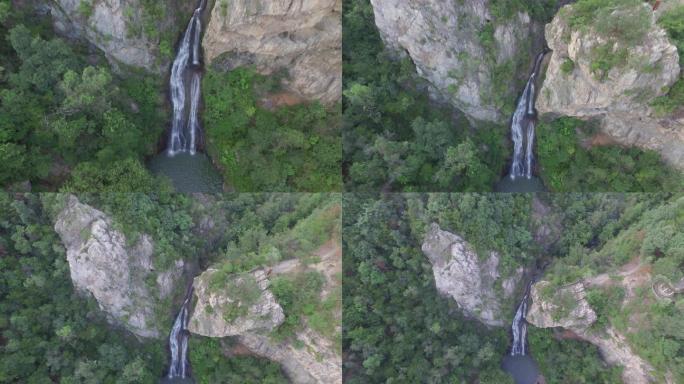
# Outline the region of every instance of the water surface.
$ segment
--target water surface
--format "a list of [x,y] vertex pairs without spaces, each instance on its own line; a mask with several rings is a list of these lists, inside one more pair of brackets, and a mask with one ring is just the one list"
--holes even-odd
[[527,355],[518,355],[514,356],[508,355],[504,357],[501,368],[512,376],[516,384],[535,384],[539,382],[540,372],[537,364],[531,356]]
[[526,193],[537,192],[543,192],[547,190],[540,179],[534,176],[528,179],[527,177],[516,177],[513,181],[510,176],[506,176],[495,185],[495,192],[502,192]]
[[173,185],[178,192],[185,193],[199,192],[206,193],[215,193],[222,192],[223,188],[223,181],[221,176],[215,168],[206,154],[202,153],[198,153],[194,155],[187,153],[179,153],[173,156],[169,156],[165,153],[161,153],[152,158],[148,164],[149,169],[154,173],[166,176],[171,179]]

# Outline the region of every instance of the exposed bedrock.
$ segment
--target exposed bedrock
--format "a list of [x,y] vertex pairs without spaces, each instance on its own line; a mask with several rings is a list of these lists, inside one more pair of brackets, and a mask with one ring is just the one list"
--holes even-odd
[[[593,25],[586,28],[572,27],[568,21],[568,15],[572,10],[572,5],[565,6],[546,27],[545,34],[548,45],[552,51],[545,79],[537,101],[537,108],[544,119],[559,116],[571,116],[584,119],[598,119],[602,130],[620,144],[658,151],[667,162],[680,169],[684,169],[684,115],[658,116],[650,106],[656,97],[665,95],[680,76],[679,54],[665,32],[656,22],[657,14],[653,13],[648,5],[643,4],[650,18],[649,25],[642,40],[635,44],[617,43],[615,49],[625,55],[624,63],[614,66],[604,74],[599,74],[596,69],[597,52],[607,46],[608,40],[595,31]],[[639,12],[638,8],[615,12]]]
[[493,21],[488,0],[450,1],[426,0],[371,0],[375,16],[375,22],[388,49],[402,55],[407,54],[415,64],[418,74],[431,84],[433,94],[437,99],[447,101],[472,119],[503,123],[510,118],[511,109],[533,66],[535,55],[544,48],[543,25],[531,19],[527,13],[519,13],[510,17],[505,21]]
[[270,74],[285,70],[287,75],[284,84],[289,90],[307,99],[330,103],[338,101],[341,97],[342,77],[341,48],[341,0],[216,0],[211,15],[203,41],[207,61],[215,68],[226,70],[245,65],[254,65],[261,73]]

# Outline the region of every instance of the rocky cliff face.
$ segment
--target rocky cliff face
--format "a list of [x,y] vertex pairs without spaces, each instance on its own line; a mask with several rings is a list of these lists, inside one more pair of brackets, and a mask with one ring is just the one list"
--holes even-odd
[[623,375],[623,382],[629,384],[647,384],[655,381],[651,373],[654,369],[631,348],[625,337],[611,326],[601,330],[591,328],[597,319],[597,315],[586,299],[585,286],[589,283],[579,282],[545,293],[545,288],[551,285],[546,281],[541,281],[533,285],[531,292],[531,301],[526,319],[531,325],[542,328],[562,327],[572,331],[581,338],[597,346],[606,362],[613,365],[618,365],[624,368]]
[[[130,66],[144,68],[150,71],[160,73],[166,70],[167,65],[171,58],[174,43],[180,30],[184,29],[195,5],[195,1],[160,0],[161,4],[155,5],[155,13],[145,7],[140,0],[56,0],[46,2],[53,17],[55,30],[71,38],[83,38],[103,51],[114,68],[122,63]],[[165,52],[160,48],[160,42],[167,36]]]
[[257,270],[250,273],[226,276],[224,280],[216,269],[208,269],[195,279],[193,284],[197,301],[188,325],[190,332],[204,336],[213,337],[221,337],[241,335],[250,332],[267,333],[284,322],[284,313],[274,296],[268,289],[270,283],[265,270]]
[[[660,151],[665,160],[676,167],[684,169],[684,116],[657,117],[650,106],[655,97],[664,95],[680,76],[679,57],[676,47],[669,41],[666,32],[656,24],[656,17],[645,3],[637,6],[646,8],[650,18],[648,29],[641,42],[632,45],[618,43],[617,48],[627,55],[623,65],[616,65],[606,73],[598,76],[595,68],[597,51],[607,44],[607,40],[591,26],[587,28],[572,27],[568,21],[568,14],[572,12],[572,5],[564,7],[545,28],[546,41],[552,52],[544,82],[537,101],[537,108],[540,114],[550,116],[572,116],[585,119],[595,118],[601,120],[601,130],[622,144]],[[622,12],[638,12],[634,9]]]
[[542,24],[533,21],[526,12],[513,15],[506,21],[494,23],[488,0],[452,1],[426,0],[371,0],[375,16],[375,22],[387,47],[391,50],[409,55],[416,66],[417,72],[432,85],[435,97],[449,102],[472,119],[499,122],[505,122],[510,116],[510,109],[532,68],[535,55],[543,49]]
[[488,258],[482,260],[470,245],[456,234],[441,230],[437,224],[432,224],[422,244],[422,250],[432,264],[437,289],[441,294],[453,298],[466,315],[473,317],[488,325],[501,326],[505,324],[501,308],[501,299],[496,296],[495,284],[500,283],[504,289],[504,297],[511,297],[522,276],[522,270],[512,277],[505,280],[501,279],[498,268],[499,256],[496,252],[490,252]]
[[[339,285],[338,276],[341,272],[341,251],[338,243],[330,247],[324,246],[319,254],[320,262],[306,266],[296,260],[288,260],[267,269],[259,269],[249,274],[257,284],[257,290],[251,299],[245,297],[244,289],[239,295],[232,292],[230,288],[236,279],[244,279],[244,275],[233,275],[223,279],[212,278],[218,271],[210,269],[195,279],[195,294],[197,301],[189,322],[189,332],[211,337],[237,336],[239,343],[255,354],[279,363],[294,384],[304,384],[327,383],[338,384],[342,383],[341,355],[334,342],[308,327],[296,332],[292,338],[284,341],[276,341],[268,334],[284,321],[283,310],[269,289],[269,276],[284,275],[292,275],[310,270],[321,271],[326,281],[321,292],[322,299],[333,293]],[[248,309],[237,312],[240,302],[250,302]],[[341,326],[341,313],[337,313],[337,317]],[[339,326],[336,332],[342,332]]]
[[211,13],[211,18],[204,37],[203,42],[207,62],[218,69],[229,70],[238,66],[253,65],[262,73],[270,74],[285,69],[289,75],[284,85],[290,90],[307,99],[321,101],[325,103],[336,102],[341,96],[342,71],[341,64],[341,0],[278,0],[274,1],[258,0],[216,0]]
[[585,330],[591,326],[597,319],[597,315],[586,300],[586,294],[584,284],[577,283],[563,287],[557,290],[553,290],[547,298],[544,294],[544,289],[551,285],[545,281],[540,281],[532,286],[530,294],[532,305],[530,306],[526,317],[529,323],[541,328],[561,327],[576,330]]
[[[157,301],[169,297],[183,275],[184,265],[183,261],[179,261],[167,271],[155,272],[152,261],[154,254],[154,243],[148,235],[142,235],[135,244],[129,246],[124,235],[113,227],[111,220],[102,212],[80,202],[75,196],[69,196],[65,207],[56,217],[55,228],[65,246],[72,280],[76,289],[86,294],[92,294],[98,303],[101,310],[105,312],[112,323],[124,327],[140,337],[161,337],[154,311]],[[158,295],[152,294],[145,281],[148,276],[156,276]]]

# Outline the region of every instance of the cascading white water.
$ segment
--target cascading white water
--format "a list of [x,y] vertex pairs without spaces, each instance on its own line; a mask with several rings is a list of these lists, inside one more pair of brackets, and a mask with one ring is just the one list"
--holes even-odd
[[171,357],[169,371],[167,376],[169,379],[176,378],[186,378],[188,374],[188,370],[189,364],[187,356],[188,341],[189,335],[187,328],[189,317],[189,308],[192,296],[192,287],[188,292],[181,308],[175,320],[169,336],[169,344],[171,353]]
[[529,288],[528,288],[521,302],[518,307],[512,323],[512,327],[513,341],[511,351],[511,356],[515,356],[519,355],[526,356],[526,350],[527,323],[525,318],[527,311],[529,292]]
[[[510,176],[513,180],[517,177],[526,176],[529,180],[532,176],[534,135],[536,112],[534,107],[535,99],[535,87],[536,77],[543,59],[545,52],[541,52],[537,57],[533,71],[528,81],[514,113],[511,124],[511,130],[514,147],[513,159],[510,171]],[[523,152],[523,146],[525,146],[525,152]]]
[[[173,63],[170,78],[171,99],[173,107],[173,118],[167,151],[170,157],[180,152],[188,152],[193,155],[196,150],[196,140],[200,127],[198,117],[198,112],[200,97],[201,70],[197,67],[201,65],[200,48],[201,22],[201,15],[206,0],[202,0],[199,7],[195,9],[179,46],[177,55]],[[186,82],[189,76],[191,78],[190,91],[190,105],[188,109],[187,97],[188,89]]]

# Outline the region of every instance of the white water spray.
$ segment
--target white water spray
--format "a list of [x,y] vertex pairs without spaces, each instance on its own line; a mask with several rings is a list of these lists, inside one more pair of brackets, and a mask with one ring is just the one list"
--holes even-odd
[[[173,119],[167,152],[171,156],[183,152],[196,153],[196,138],[200,129],[198,114],[200,96],[201,70],[197,67],[201,66],[200,47],[201,23],[201,15],[206,0],[202,0],[199,7],[195,9],[179,46],[177,55],[173,63],[170,78],[171,99],[173,107]],[[187,96],[188,92],[187,81],[190,77],[190,102],[188,107]]]
[[513,341],[511,351],[511,356],[526,355],[527,323],[525,317],[527,312],[527,308],[530,288],[529,290],[529,286],[522,300],[518,307],[512,323],[512,327]]
[[167,378],[187,378],[189,364],[187,356],[188,342],[189,334],[187,328],[189,317],[189,308],[192,296],[192,287],[188,292],[181,308],[175,320],[169,336],[169,343],[171,354],[171,358],[169,370]]
[[[534,132],[535,128],[536,111],[534,107],[536,90],[535,85],[537,74],[545,54],[545,52],[538,54],[532,74],[529,78],[523,93],[518,103],[511,122],[511,133],[514,146],[513,160],[510,171],[510,176],[513,180],[517,177],[526,176],[528,179],[532,177]],[[526,148],[523,153],[523,146]]]

